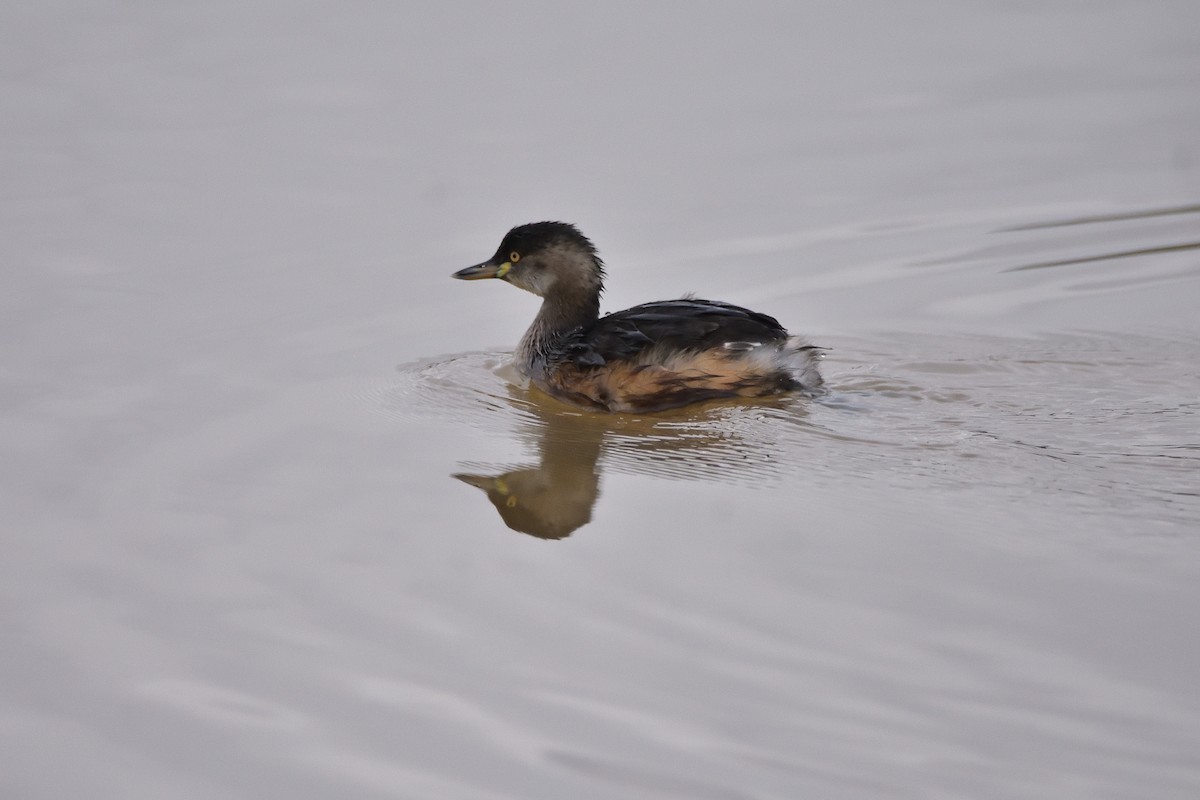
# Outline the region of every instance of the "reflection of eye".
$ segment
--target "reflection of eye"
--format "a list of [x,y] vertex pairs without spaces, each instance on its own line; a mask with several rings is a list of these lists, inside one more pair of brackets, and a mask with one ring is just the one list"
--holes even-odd
[[521,257],[519,253],[514,251],[509,254],[509,261],[514,264],[518,262]]
[[510,508],[515,508],[518,504],[517,496],[513,495],[506,498],[506,506]]

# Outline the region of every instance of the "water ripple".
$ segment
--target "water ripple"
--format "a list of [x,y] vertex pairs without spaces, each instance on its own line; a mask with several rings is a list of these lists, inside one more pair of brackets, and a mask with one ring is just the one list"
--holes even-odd
[[1055,495],[1087,497],[1087,507],[1121,515],[1152,501],[1158,515],[1195,514],[1196,416],[1200,371],[1181,367],[1200,362],[1200,344],[1190,339],[1076,334],[1031,339],[906,337],[841,342],[828,363],[829,393],[819,398],[784,397],[765,402],[716,402],[650,415],[603,414],[570,407],[518,382],[505,353],[471,353],[403,365],[394,381],[369,393],[371,405],[403,424],[464,427],[514,442],[535,460],[501,464],[481,462],[464,452],[456,478],[485,491],[509,527],[546,538],[562,538],[591,519],[603,471],[682,481],[708,481],[757,488],[788,484],[825,485],[849,475],[931,490],[1000,485],[1033,495],[1055,486]]

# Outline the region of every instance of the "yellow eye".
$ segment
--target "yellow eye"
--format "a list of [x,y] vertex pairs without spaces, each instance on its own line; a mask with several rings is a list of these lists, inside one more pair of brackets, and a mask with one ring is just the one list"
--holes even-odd
[[514,264],[518,262],[521,257],[519,253],[515,251],[511,251],[509,255],[509,261]]

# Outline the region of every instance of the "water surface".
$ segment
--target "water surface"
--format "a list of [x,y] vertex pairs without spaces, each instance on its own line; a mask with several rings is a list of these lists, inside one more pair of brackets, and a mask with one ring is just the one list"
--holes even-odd
[[[1200,16],[1194,3],[775,5],[700,12],[690,6],[344,8],[319,2],[164,8],[69,2],[7,9],[0,25],[0,310],[0,493],[6,552],[0,576],[0,796],[19,798],[384,797],[493,798],[1187,798],[1200,794],[1197,604],[1200,599],[1200,193]],[[537,301],[497,282],[464,286],[448,274],[487,256],[511,224],[567,218],[595,239],[610,266],[606,310],[690,292],[756,307],[828,348],[825,397],[713,405],[646,417],[579,413],[520,386],[506,363]]]

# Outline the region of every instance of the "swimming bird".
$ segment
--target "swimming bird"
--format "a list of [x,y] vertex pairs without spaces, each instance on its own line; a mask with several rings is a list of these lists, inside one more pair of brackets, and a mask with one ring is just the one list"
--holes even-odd
[[571,223],[548,221],[520,225],[507,232],[491,259],[455,272],[452,277],[465,280],[497,278],[543,298],[542,306],[513,354],[516,369],[544,392],[575,405],[616,412],[652,412],[720,398],[744,397],[759,398],[794,392],[816,394],[824,384],[817,367],[824,350],[788,333],[774,317],[734,305],[691,297],[647,303],[601,317],[599,311],[605,271],[595,245]]

